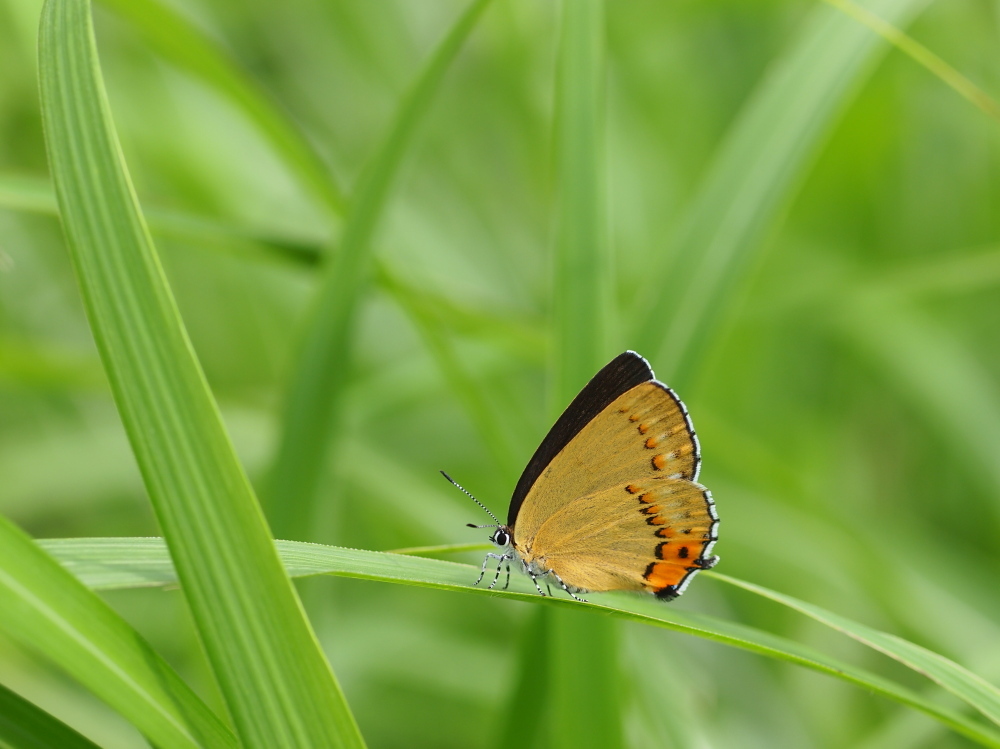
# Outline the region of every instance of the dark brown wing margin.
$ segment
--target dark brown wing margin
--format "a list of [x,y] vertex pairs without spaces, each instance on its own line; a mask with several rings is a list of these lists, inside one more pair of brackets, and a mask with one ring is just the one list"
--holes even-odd
[[514,490],[508,512],[508,526],[514,527],[518,512],[528,492],[544,469],[552,460],[590,421],[619,396],[636,386],[654,379],[654,375],[649,365],[642,356],[632,351],[626,351],[604,366],[586,385],[561,415],[538,447],[522,474]]

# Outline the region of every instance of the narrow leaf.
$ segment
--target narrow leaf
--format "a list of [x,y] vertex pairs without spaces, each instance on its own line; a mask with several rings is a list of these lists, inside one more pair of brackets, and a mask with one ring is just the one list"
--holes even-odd
[[[635,311],[634,318],[641,321],[633,336],[641,350],[653,352],[662,377],[684,393],[727,320],[748,273],[840,113],[888,45],[864,27],[827,6],[816,7],[792,49],[776,62],[717,151],[714,162],[684,214],[685,218],[642,299],[649,304]],[[872,0],[866,5],[883,19],[898,26],[906,24],[928,0]]]
[[881,36],[930,72],[964,98],[996,121],[1000,123],[1000,105],[974,83],[937,55],[899,29],[865,8],[850,0],[824,0]]
[[[606,192],[604,169],[604,117],[605,35],[603,0],[563,0],[555,98],[554,146],[556,155],[558,207],[552,296],[553,314],[553,353],[550,414],[557,416],[595,372],[617,352],[609,349],[613,314],[611,299],[613,282],[605,222]],[[622,728],[616,622],[571,611],[548,611],[551,621],[536,625],[547,632],[551,713],[573,717],[551,732],[549,743],[557,747],[601,746],[611,749],[622,745]],[[516,724],[522,720],[519,706],[507,719]],[[536,667],[523,659],[517,666],[524,673]],[[530,650],[521,651],[524,658],[534,657]]]
[[[27,535],[0,515],[0,632],[49,660],[119,712],[152,742],[161,748],[237,747],[235,737],[210,709],[120,616],[39,548]],[[163,542],[157,539],[159,554],[168,559]],[[64,746],[56,741],[46,746]]]
[[51,749],[55,747],[62,749],[99,749],[97,745],[51,715],[0,684],[0,747],[7,749]]
[[473,0],[442,40],[398,110],[382,145],[360,177],[334,259],[327,267],[305,328],[283,411],[279,446],[267,485],[270,516],[278,537],[307,538],[313,530],[318,491],[326,456],[340,423],[341,397],[350,374],[352,341],[358,305],[368,287],[373,264],[371,244],[383,216],[392,188],[417,127],[445,73],[490,0]]
[[[514,575],[507,591],[489,590],[473,585],[479,570],[470,565],[394,554],[278,540],[277,546],[290,576],[328,574],[529,601],[539,605],[590,611],[679,631],[800,665],[845,680],[925,713],[983,746],[1000,747],[1000,733],[956,712],[943,708],[891,681],[822,654],[790,640],[743,625],[700,614],[686,612],[641,594],[590,594],[591,603],[579,603],[567,598],[539,597],[526,576]],[[106,589],[152,585],[167,585],[176,580],[163,540],[151,538],[45,540],[38,543],[90,587]],[[794,600],[727,577],[726,583],[742,585],[770,598],[791,605]],[[962,668],[953,663],[952,679],[963,681]],[[857,628],[861,626],[837,616],[839,626]],[[710,571],[703,574],[705,579],[724,577]],[[795,601],[793,608],[809,605]]]
[[88,0],[48,0],[43,8],[39,46],[42,105],[47,147],[62,219],[93,332],[148,492],[171,551],[194,621],[242,742],[248,747],[307,746],[356,747],[364,745],[338,686],[281,565],[255,496],[233,449],[181,321],[144,222],[123,161],[100,74]]
[[876,630],[790,596],[750,583],[714,572],[713,577],[783,604],[831,627],[895,659],[939,684],[977,709],[994,722],[1000,724],[1000,690],[956,663],[938,654],[896,636]]

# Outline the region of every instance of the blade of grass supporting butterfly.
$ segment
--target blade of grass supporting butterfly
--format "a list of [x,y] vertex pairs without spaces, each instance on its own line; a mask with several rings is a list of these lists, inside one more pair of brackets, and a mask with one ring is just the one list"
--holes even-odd
[[62,749],[99,749],[98,745],[24,698],[0,685],[0,747],[7,749],[51,749],[55,747]]
[[[581,604],[566,598],[540,598],[526,576],[512,576],[509,591],[489,591],[471,584],[478,571],[474,566],[432,559],[279,540],[276,544],[290,576],[328,574],[516,599],[562,608],[584,608],[621,618],[687,633],[796,664],[849,682],[920,711],[984,746],[1000,747],[1000,733],[965,716],[939,706],[900,685],[786,639],[747,626],[670,607],[644,596],[621,594],[596,595],[590,604]],[[153,538],[43,540],[37,543],[89,586],[104,589],[171,584],[177,579],[162,539]],[[953,674],[958,684],[965,678],[960,669]],[[538,709],[536,693],[531,706],[520,709]],[[703,573],[706,578],[717,573]]]
[[147,43],[166,59],[199,77],[243,110],[266,137],[287,165],[311,191],[335,215],[342,214],[344,207],[343,196],[330,171],[301,131],[284,111],[211,40],[180,14],[155,0],[100,0],[101,4],[128,21],[140,32]]
[[[0,632],[62,669],[120,713],[158,748],[237,747],[235,736],[152,649],[120,616],[36,545],[27,535],[0,515]],[[164,545],[157,538],[157,552],[169,562]],[[44,746],[73,746],[54,741]],[[13,718],[0,715],[0,725]],[[171,565],[171,580],[177,580]],[[16,707],[9,704],[0,711]]]
[[897,660],[934,681],[980,711],[985,716],[1000,725],[1000,690],[956,663],[934,652],[898,637],[876,630],[810,604],[766,588],[718,573],[712,573],[712,577],[755,593],[794,609],[863,643]]
[[351,342],[358,304],[367,287],[372,264],[371,243],[386,206],[389,194],[417,127],[445,73],[490,0],[473,0],[442,40],[398,110],[382,145],[360,177],[335,256],[325,271],[304,328],[298,358],[286,396],[276,457],[268,481],[269,514],[278,537],[307,538],[313,534],[317,492],[326,456],[339,426],[342,394],[349,377]]
[[[555,130],[553,140],[556,158],[558,204],[553,282],[553,329],[554,337],[550,411],[555,417],[609,358],[612,271],[605,224],[604,123],[604,0],[565,0],[562,4],[555,95]],[[622,726],[618,666],[617,623],[579,611],[551,610],[546,624],[551,714],[558,719],[548,723],[549,745],[556,747],[602,746],[610,748],[622,746]],[[524,706],[518,706],[507,722],[517,726]],[[523,660],[519,665],[522,671],[538,667]],[[522,654],[529,659],[534,655],[525,649]]]
[[[711,168],[703,180],[668,251],[653,275],[633,318],[641,322],[632,334],[640,350],[654,352],[659,374],[683,394],[717,338],[739,296],[739,284],[746,278],[777,220],[794,193],[835,120],[888,45],[870,31],[833,8],[817,6],[792,49],[776,62],[719,148]],[[928,0],[872,0],[866,5],[883,19],[901,27],[925,5]]]
[[254,494],[233,449],[181,321],[139,209],[122,157],[102,82],[88,0],[47,0],[42,11],[39,47],[42,110],[47,147],[63,224],[91,326],[124,424],[155,511],[171,551],[192,616],[241,741],[248,747],[308,746],[359,747],[364,745],[342,694],[283,569]]

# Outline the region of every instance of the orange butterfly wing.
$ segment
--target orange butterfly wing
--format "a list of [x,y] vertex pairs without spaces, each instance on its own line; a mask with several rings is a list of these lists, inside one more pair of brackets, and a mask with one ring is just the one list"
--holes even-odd
[[544,522],[524,552],[525,561],[553,571],[569,586],[590,591],[625,590],[644,590],[669,598],[680,594],[693,574],[714,565],[718,558],[708,555],[716,540],[718,520],[710,494],[703,486],[689,480],[653,477],[623,484],[579,498],[565,505]]

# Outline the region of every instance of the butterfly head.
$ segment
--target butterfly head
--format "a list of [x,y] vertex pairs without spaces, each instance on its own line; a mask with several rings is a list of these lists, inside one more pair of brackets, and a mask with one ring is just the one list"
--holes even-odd
[[512,542],[513,535],[511,529],[507,526],[501,526],[496,528],[489,541],[501,548],[508,548]]

